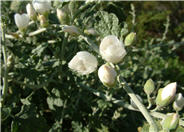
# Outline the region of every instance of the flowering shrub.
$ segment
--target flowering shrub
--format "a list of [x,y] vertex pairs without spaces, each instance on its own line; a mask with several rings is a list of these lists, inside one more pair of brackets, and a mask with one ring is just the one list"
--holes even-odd
[[[32,2],[28,1],[2,1],[2,16],[1,20],[2,42],[1,73],[2,77],[1,96],[1,113],[2,131],[23,132],[56,132],[64,131],[85,132],[93,131],[102,132],[137,131],[141,132],[176,131],[183,131],[184,121],[183,107],[184,101],[183,97],[184,83],[184,67],[182,59],[182,54],[180,50],[184,44],[183,31],[172,25],[170,18],[174,17],[167,13],[153,12],[151,9],[143,14],[137,10],[139,3],[122,2],[82,1],[74,2],[33,0]],[[171,35],[170,28],[179,35]],[[167,3],[159,6],[170,7]],[[152,30],[150,30],[150,23],[153,24]],[[143,3],[150,6],[146,1]],[[182,28],[182,24],[177,24]],[[182,3],[178,3],[183,7]]]

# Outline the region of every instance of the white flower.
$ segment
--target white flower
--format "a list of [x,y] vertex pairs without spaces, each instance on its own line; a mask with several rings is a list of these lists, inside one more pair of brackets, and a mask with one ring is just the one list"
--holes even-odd
[[37,12],[43,15],[44,14],[48,12],[49,12],[49,11],[51,8],[51,1],[49,0],[33,0],[32,5],[33,3],[33,6],[36,11]]
[[110,87],[114,85],[116,80],[117,74],[115,70],[110,66],[107,64],[105,64],[101,66],[98,71],[98,76],[101,81],[105,86]]
[[110,36],[106,36],[101,42],[100,47],[100,54],[101,54],[103,59],[104,59],[108,62],[114,63],[118,63],[123,59],[126,54],[126,51],[122,42],[119,41],[117,37],[113,35],[108,35]]
[[67,32],[71,34],[72,35],[79,35],[80,33],[78,28],[74,26],[68,26],[66,25],[61,29],[65,32]]
[[23,14],[21,15],[17,13],[14,15],[14,17],[15,23],[20,30],[26,29],[29,23],[29,18],[27,14]]
[[98,63],[96,57],[88,52],[86,51],[81,51],[77,53],[72,59],[69,63],[68,66],[69,68],[77,72],[82,75],[86,75],[91,73],[95,71],[97,67]]
[[36,18],[36,13],[34,9],[30,3],[26,5],[26,10],[28,15],[30,19],[35,20]]
[[184,106],[184,98],[180,92],[178,95],[177,93],[175,100],[173,104],[173,108],[177,111],[183,110],[182,109]]
[[171,98],[169,97],[174,97],[176,92],[177,83],[175,82],[173,83],[171,83],[164,87],[162,92],[161,95],[161,99],[164,100],[168,98],[168,97]]

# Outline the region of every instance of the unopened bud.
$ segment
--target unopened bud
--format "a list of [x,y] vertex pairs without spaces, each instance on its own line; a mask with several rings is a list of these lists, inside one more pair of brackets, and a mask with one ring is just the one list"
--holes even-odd
[[144,86],[144,91],[149,97],[151,94],[151,92],[152,94],[155,89],[155,86],[153,81],[154,80],[150,79],[148,80],[147,80]]
[[40,22],[41,27],[47,27],[49,25],[48,21],[44,15],[40,15],[39,14],[38,19]]
[[9,57],[8,55],[7,62],[7,67],[10,68],[11,68],[14,62],[13,57],[11,54]]
[[179,121],[179,115],[176,113],[169,113],[169,115],[168,113],[162,123],[162,126],[164,130],[170,130],[168,131],[172,130],[175,130],[177,128]]
[[129,45],[133,44],[134,40],[135,42],[136,37],[136,33],[132,32],[131,33],[127,35],[124,42],[125,46],[129,46]]
[[173,108],[177,111],[181,111],[183,109],[184,105],[184,98],[180,92],[178,95],[177,93],[175,100],[173,104]]
[[78,28],[74,26],[64,26],[62,30],[65,32],[67,32],[72,35],[79,35],[80,33]]
[[26,7],[27,13],[30,19],[35,21],[37,19],[36,16],[37,18],[36,12],[30,3],[26,5]]
[[176,93],[176,89],[177,85],[175,81],[174,83],[171,83],[166,86],[167,87],[161,88],[158,92],[158,94],[156,100],[156,104],[158,108],[163,107],[169,104],[173,101],[174,98]]
[[68,24],[69,18],[68,14],[67,13],[64,9],[61,9],[57,8],[57,17],[61,24]]
[[93,35],[93,36],[97,35],[97,31],[96,33],[95,29],[92,28],[84,30],[84,33],[88,35]]
[[115,70],[109,65],[107,64],[105,64],[101,66],[98,71],[98,76],[102,83],[107,87],[113,87],[115,85],[117,74]]
[[[130,101],[132,107],[135,107],[133,108],[138,109],[137,105],[134,103],[132,99]],[[143,102],[142,98],[138,95],[136,93],[136,96],[141,103]]]

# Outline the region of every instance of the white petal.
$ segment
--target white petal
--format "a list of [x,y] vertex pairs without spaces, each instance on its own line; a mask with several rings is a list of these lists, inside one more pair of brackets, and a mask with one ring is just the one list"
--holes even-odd
[[81,51],[77,53],[68,64],[69,68],[81,74],[82,75],[90,74],[91,73],[95,71],[97,67],[98,62],[97,61],[96,57],[88,52],[86,51]]
[[33,0],[33,2],[32,3],[34,8],[38,13],[42,14],[50,10],[51,6],[51,1],[49,0]]
[[18,28],[22,29],[27,27],[29,23],[29,18],[27,14],[21,14],[23,15],[17,14],[14,15],[15,22]]
[[117,63],[121,61],[124,57],[126,55],[126,51],[122,42],[119,41],[117,37],[113,35],[108,35],[110,36],[106,36],[101,42],[100,47],[100,53],[102,56],[102,58],[109,62],[113,63]]
[[177,83],[176,82],[168,84],[166,87],[165,86],[161,94],[162,101],[163,100],[167,99],[166,98],[174,96],[176,92]]

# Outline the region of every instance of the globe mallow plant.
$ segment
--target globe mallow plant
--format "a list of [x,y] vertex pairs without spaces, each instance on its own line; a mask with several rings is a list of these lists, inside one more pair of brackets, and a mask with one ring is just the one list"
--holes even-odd
[[[159,89],[156,97],[151,97],[152,94],[156,92],[155,87],[155,82],[151,79],[147,80],[143,88],[144,91],[148,98],[148,101],[151,105],[147,108],[142,104],[146,102],[137,94],[135,94],[120,74],[120,70],[119,65],[123,61],[127,54],[126,46],[130,46],[135,42],[136,36],[136,32],[131,32],[125,37],[124,41],[120,40],[117,36],[110,34],[101,39],[101,42],[99,43],[98,52],[98,57],[88,51],[84,50],[77,52],[75,56],[69,61],[68,66],[70,70],[82,75],[88,75],[98,70],[97,74],[99,79],[104,86],[115,90],[116,84],[119,83],[121,87],[125,90],[130,97],[131,103],[127,105],[121,105],[131,110],[140,111],[151,126],[150,132],[158,132],[159,130],[155,121],[153,117],[158,114],[163,115],[158,113],[150,113],[153,111],[157,111],[167,106],[173,102],[173,109],[177,112],[165,115],[164,115],[162,123],[161,123],[163,130],[167,130],[167,131],[176,129],[180,121],[179,111],[183,110],[184,104],[184,99],[181,93],[176,95],[177,83],[175,82],[169,84],[164,87]],[[30,3],[26,6],[27,14],[21,14],[15,13],[14,17],[16,25],[20,31],[24,32],[28,27],[30,20],[36,21],[36,17],[40,22],[41,26],[45,27],[49,26],[48,19],[48,15],[51,9],[51,0],[33,0],[31,5]],[[83,38],[88,38],[84,40],[90,40],[85,34],[90,35],[90,34],[97,35],[94,28],[90,28],[83,33],[79,29],[76,25],[62,25],[61,31],[74,37],[78,38],[83,35]],[[67,24],[70,18],[67,11],[63,9],[57,8],[56,10],[56,14],[60,24]],[[120,101],[112,97],[114,104]],[[99,64],[98,61],[99,59],[103,60],[104,64]],[[155,109],[151,110],[152,106],[156,104]],[[99,95],[103,95],[103,93],[98,92],[101,94],[94,94],[100,97]],[[89,43],[91,41],[86,41]]]

